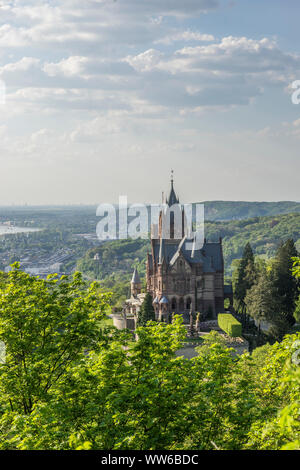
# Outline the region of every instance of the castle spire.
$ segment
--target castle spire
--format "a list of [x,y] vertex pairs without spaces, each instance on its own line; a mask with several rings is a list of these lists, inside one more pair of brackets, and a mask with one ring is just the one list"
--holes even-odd
[[131,283],[135,284],[139,284],[141,283],[138,272],[136,268],[134,268],[134,270],[132,278]]
[[134,297],[141,293],[141,281],[137,270],[135,267],[133,274],[131,282],[131,295]]
[[179,200],[176,195],[174,188],[174,172],[172,168],[171,173],[171,188],[169,198],[168,197],[167,203],[169,206],[170,207],[175,204],[178,204],[179,202]]

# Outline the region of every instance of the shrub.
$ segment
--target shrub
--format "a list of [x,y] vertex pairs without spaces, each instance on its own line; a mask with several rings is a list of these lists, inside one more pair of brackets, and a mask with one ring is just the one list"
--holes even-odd
[[231,314],[219,314],[218,317],[218,324],[220,328],[230,336],[233,337],[238,337],[242,335],[242,327],[241,323],[236,320]]

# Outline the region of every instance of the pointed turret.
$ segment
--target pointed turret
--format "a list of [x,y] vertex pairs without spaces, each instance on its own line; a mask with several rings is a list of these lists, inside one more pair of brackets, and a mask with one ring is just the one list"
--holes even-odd
[[172,169],[171,176],[171,188],[170,192],[169,197],[167,200],[167,203],[169,207],[170,207],[175,204],[178,204],[179,202],[179,200],[176,195],[174,188],[173,171]]
[[139,275],[137,270],[135,267],[132,278],[131,283],[139,284],[141,283]]
[[139,294],[141,293],[141,281],[137,270],[135,267],[133,274],[131,282],[131,293],[133,297],[135,297]]

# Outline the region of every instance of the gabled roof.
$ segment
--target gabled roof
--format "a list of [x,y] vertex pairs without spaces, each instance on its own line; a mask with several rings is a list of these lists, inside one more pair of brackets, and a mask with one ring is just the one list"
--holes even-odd
[[[194,249],[188,249],[192,245],[193,247],[193,239],[185,237],[178,243],[169,243],[168,240],[160,239],[154,246],[154,259],[155,263],[160,264],[160,261],[164,260],[169,267],[173,266],[181,254],[190,265],[197,264],[202,264],[204,272],[211,272],[222,271],[223,267],[222,245],[219,243],[211,243],[206,241],[200,250],[194,247]],[[150,256],[151,264],[153,264],[152,256]]]

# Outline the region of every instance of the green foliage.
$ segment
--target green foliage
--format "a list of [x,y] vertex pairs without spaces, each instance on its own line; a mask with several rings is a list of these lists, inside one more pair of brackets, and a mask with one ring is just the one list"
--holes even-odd
[[207,344],[199,349],[199,356],[190,360],[175,356],[175,352],[181,345],[186,333],[176,318],[172,325],[154,323],[138,330],[138,341],[133,343],[129,334],[124,332],[111,332],[108,342],[104,340],[98,353],[87,356],[72,366],[67,380],[58,383],[50,401],[43,401],[37,404],[30,415],[8,412],[4,413],[0,422],[2,433],[0,448],[31,449],[99,449],[131,450],[192,449],[196,450],[215,449],[225,449],[299,448],[299,425],[297,429],[297,414],[299,410],[299,379],[296,375],[296,370],[289,358],[294,337],[288,338],[283,345],[274,345],[264,352],[263,362],[258,354],[251,359],[248,354],[237,358],[215,337],[211,337]]
[[219,314],[218,317],[218,324],[221,329],[226,332],[229,336],[234,337],[240,337],[242,334],[242,327],[241,323],[236,320],[231,314]]
[[[87,251],[84,257],[79,259],[77,263],[77,269],[90,279],[98,279],[103,290],[112,292],[112,297],[111,301],[113,306],[120,309],[124,303],[125,299],[129,297],[130,293],[130,282],[133,268],[136,267],[141,275],[141,277],[145,276],[146,256],[149,249],[149,240],[139,239],[128,239],[124,240],[118,240],[104,243],[98,247],[91,250]],[[95,260],[94,257],[97,253],[100,258]]]
[[[68,272],[77,269],[90,279],[109,280],[119,283],[130,281],[133,266],[137,267],[143,277],[145,270],[145,262],[146,254],[150,247],[149,240],[123,240],[103,243],[96,248],[92,247],[95,242],[95,230],[98,220],[95,207],[79,207],[1,208],[0,223],[9,220],[17,225],[32,228],[41,228],[43,231],[32,233],[21,233],[14,235],[5,235],[0,237],[0,267],[4,268],[12,260],[17,260],[29,255],[33,264],[41,258],[56,254],[60,250],[69,254],[69,258],[64,261],[61,271]],[[214,201],[205,203],[206,231],[207,240],[217,241],[222,235],[226,275],[231,275],[231,263],[242,256],[246,242],[250,242],[255,255],[268,258],[273,257],[281,240],[294,239],[297,247],[300,247],[300,224],[299,203],[288,202],[270,203],[259,203]],[[93,260],[93,255],[99,250],[103,255],[98,263]],[[91,247],[93,251],[86,254]],[[123,291],[122,295],[127,296]]]
[[140,310],[138,314],[137,325],[140,326],[146,326],[147,322],[150,321],[154,321],[155,319],[155,312],[152,304],[153,300],[151,294],[147,292],[145,296],[145,298],[141,306]]
[[297,311],[296,304],[298,296],[298,288],[299,282],[293,275],[293,264],[298,265],[293,260],[294,256],[297,252],[293,240],[288,239],[285,243],[280,244],[275,257],[269,264],[263,265],[257,270],[258,274],[253,286],[247,289],[244,301],[245,306],[249,315],[256,320],[259,325],[263,321],[267,322],[269,326],[268,334],[276,340],[281,340],[295,322],[294,315],[297,315]]
[[204,203],[205,205],[205,219],[210,220],[218,221],[249,219],[249,218],[270,216],[276,223],[277,215],[282,214],[291,213],[296,211],[300,212],[300,203],[290,201],[270,202],[257,202],[235,201],[209,201]]
[[238,265],[237,272],[237,278],[234,284],[234,296],[237,301],[237,311],[245,314],[245,299],[247,292],[254,284],[256,279],[256,275],[255,262],[253,252],[250,243],[247,243],[244,249],[243,256]]
[[187,338],[181,318],[175,316],[172,324],[148,322],[146,327],[138,327],[135,342],[130,332],[102,325],[108,297],[100,293],[98,285],[87,286],[78,273],[69,282],[66,278],[43,281],[23,273],[15,266],[13,271],[2,278],[0,285],[0,339],[5,341],[7,348],[6,364],[0,364],[0,449],[38,450],[43,449],[167,450],[186,449],[196,450],[269,449],[300,449],[299,415],[300,411],[300,383],[299,366],[293,358],[300,341],[300,333],[286,336],[282,342],[256,349],[251,357],[248,353],[237,357],[232,349],[227,348],[221,335],[212,331],[198,349],[198,355],[191,360],[176,356]]
[[300,279],[300,257],[293,257],[292,260],[293,261],[292,274],[298,279]]
[[[205,230],[207,239],[217,241],[220,236],[223,238],[223,249],[226,273],[230,274],[231,270],[231,264],[234,259],[241,258],[246,244],[250,243],[255,256],[259,256],[267,259],[275,256],[278,247],[281,241],[285,241],[292,238],[296,241],[300,239],[300,213],[290,213],[292,214],[280,215],[273,217],[260,217],[244,220],[240,220],[221,222],[205,222]],[[276,225],[273,224],[276,219]]]
[[[85,257],[78,261],[77,268],[81,271],[86,273],[98,279],[104,279],[108,278],[112,275],[118,274],[119,278],[123,275],[132,275],[133,266],[137,268],[142,277],[145,273],[145,261],[147,252],[149,248],[149,240],[141,239],[128,239],[124,240],[117,240],[103,243],[98,247],[91,250],[86,253]],[[94,257],[97,253],[99,259],[95,260]]]
[[294,323],[293,315],[295,308],[295,303],[298,296],[298,292],[300,285],[299,281],[294,277],[292,272],[294,263],[293,258],[298,255],[293,239],[289,239],[284,243],[280,244],[276,254],[275,261],[272,268],[271,275],[275,291],[275,295],[279,310],[285,314],[291,325]]
[[296,303],[296,307],[295,309],[294,316],[297,323],[300,323],[300,294]]
[[259,276],[256,283],[247,292],[245,299],[245,304],[249,315],[260,323],[262,321],[271,321],[277,312],[277,306],[274,295],[275,295],[273,282],[267,272],[263,270]]
[[[292,272],[296,279],[300,280],[300,257],[293,257],[293,265]],[[296,302],[296,306],[294,314],[294,316],[297,322],[300,323],[300,294]]]
[[0,389],[1,393],[9,404],[12,411],[28,414],[32,411],[35,403],[46,400],[52,386],[64,378],[71,364],[81,358],[84,353],[84,349],[95,348],[99,337],[99,331],[98,323],[103,316],[103,311],[107,304],[108,296],[98,293],[96,283],[88,287],[83,281],[80,273],[76,273],[70,282],[65,276],[56,280],[54,275],[45,280],[30,276],[19,269],[19,264],[14,264],[12,270],[7,276],[6,282],[0,293],[0,340],[4,342],[6,347],[6,363],[0,366]]
[[[255,255],[270,258],[274,256],[281,241],[289,238],[300,239],[300,213],[280,215],[275,218],[278,223],[274,224],[274,217],[266,217],[244,220],[234,220],[219,222],[206,221],[205,228],[206,236],[209,241],[218,241],[221,235],[223,239],[223,250],[226,274],[230,275],[232,271],[231,264],[235,259],[242,257],[245,246],[249,242]],[[149,240],[142,239],[128,240],[107,241],[100,246],[88,251],[84,257],[78,260],[77,269],[91,278],[104,281],[112,280],[116,283],[130,282],[133,266],[137,268],[142,277],[145,275],[145,264],[147,252],[151,250]],[[96,261],[92,258],[98,253],[100,259]]]
[[[300,450],[300,428],[299,424],[300,406],[300,370],[299,366],[291,360],[295,345],[299,344],[300,335],[287,335],[283,341],[268,348],[263,366],[258,373],[256,370],[255,389],[257,416],[251,426],[247,443],[245,448],[255,450],[259,449],[264,450],[282,449],[283,450]],[[260,413],[258,408],[261,407]]]

